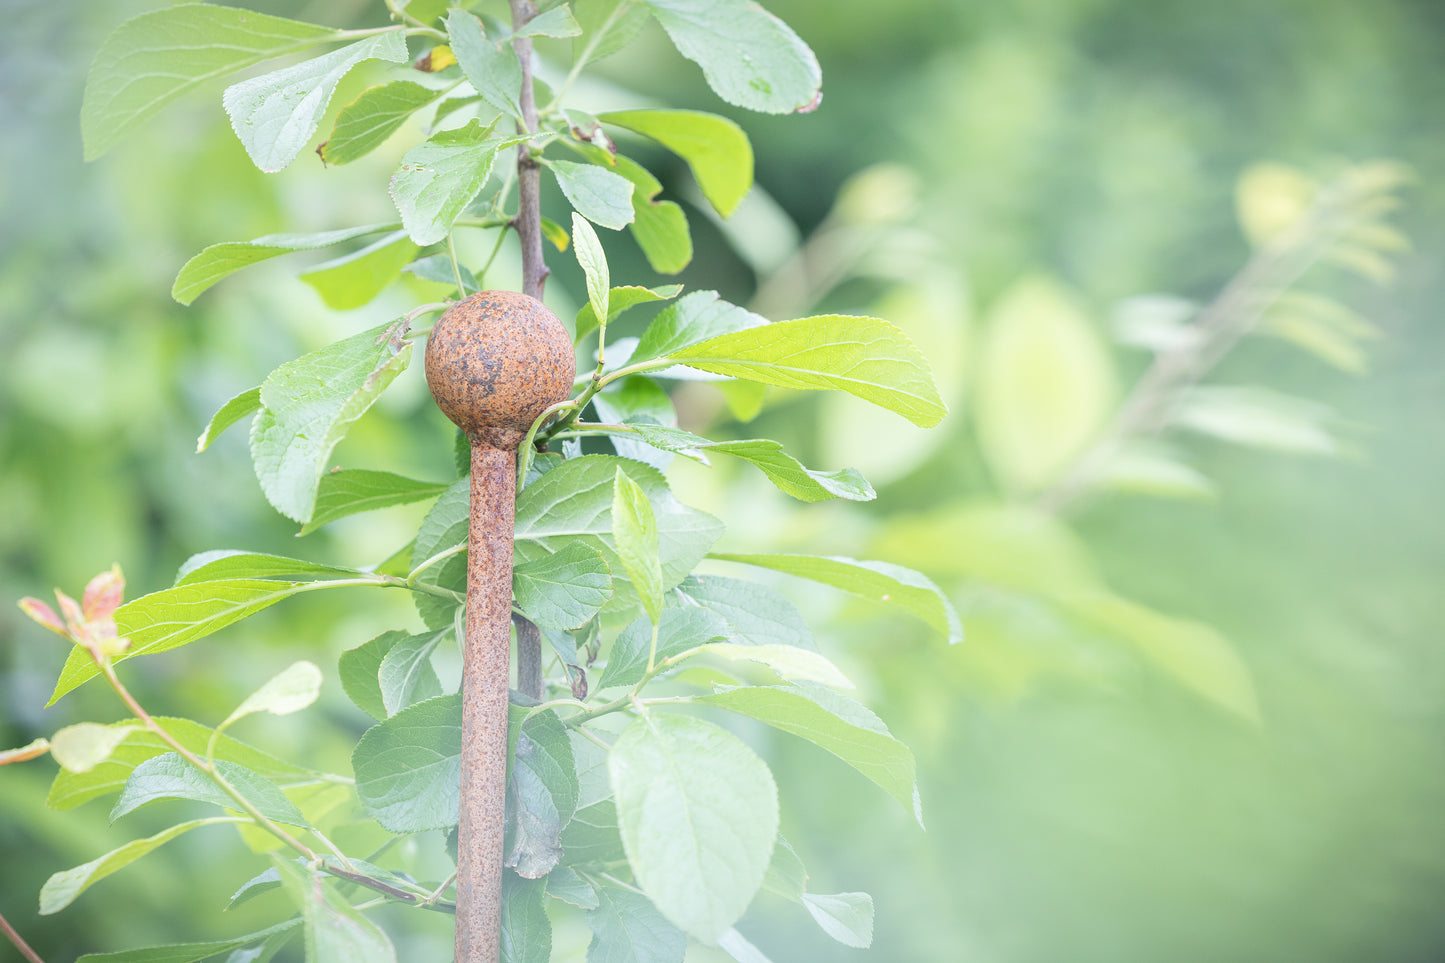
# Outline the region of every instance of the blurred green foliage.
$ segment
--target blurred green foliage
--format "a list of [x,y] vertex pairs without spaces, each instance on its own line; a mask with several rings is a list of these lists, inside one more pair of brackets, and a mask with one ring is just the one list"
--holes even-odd
[[[826,79],[823,109],[800,118],[745,118],[764,189],[718,230],[694,215],[697,255],[684,280],[787,318],[814,310],[881,314],[901,324],[928,355],[956,413],[936,438],[844,399],[774,397],[746,434],[781,438],[810,465],[860,467],[880,489],[877,503],[795,507],[747,469],[676,467],[684,497],[728,520],[727,551],[831,551],[911,563],[947,585],[964,610],[969,638],[945,652],[926,628],[787,584],[868,699],[918,757],[928,833],[843,766],[790,738],[748,731],[780,776],[785,833],[826,890],[870,889],[879,909],[873,956],[884,961],[1435,960],[1445,942],[1442,748],[1445,681],[1438,645],[1445,538],[1441,299],[1445,142],[1429,108],[1445,94],[1445,12],[1428,0],[1280,0],[1276,3],[1089,0],[982,5],[933,0],[838,6],[783,0],[769,5],[818,50]],[[69,588],[119,560],[136,594],[165,585],[189,553],[222,546],[294,554],[293,530],[261,498],[239,432],[196,457],[190,441],[219,404],[295,354],[388,320],[411,294],[339,314],[274,261],[182,308],[166,296],[177,267],[210,242],[389,219],[373,166],[300,164],[269,178],[254,171],[209,94],[184,100],[98,164],[82,166],[76,117],[86,63],[112,25],[153,5],[113,0],[71,17],[60,5],[3,4],[13,41],[0,65],[0,331],[8,348],[0,381],[0,570],[0,745],[17,746],[79,718],[119,718],[105,691],[83,691],[41,710],[64,652],[9,601]],[[1331,404],[1359,453],[1334,461],[1179,439],[1215,497],[1184,501],[1108,495],[1079,502],[1062,533],[1015,527],[986,539],[968,513],[998,497],[996,447],[971,418],[987,382],[988,322],[1026,298],[1067,301],[1073,324],[1101,336],[1117,299],[1159,291],[1207,302],[1251,255],[1233,205],[1237,178],[1266,159],[1328,175],[1340,163],[1384,156],[1407,162],[1420,176],[1396,222],[1415,244],[1388,287],[1332,271],[1310,279],[1381,329],[1362,375],[1345,374],[1279,339],[1250,338],[1224,362],[1219,383],[1265,386]],[[82,952],[216,935],[216,910],[241,881],[207,868],[224,834],[191,836],[94,890],[59,917],[37,918],[35,895],[48,875],[162,823],[107,827],[100,813],[45,810],[50,761],[0,770],[1,911],[53,962]],[[215,722],[246,692],[301,655],[321,663],[408,615],[305,598],[128,675],[152,709]],[[1223,711],[1087,620],[990,596],[976,575],[985,563],[1042,578],[1077,548],[1097,584],[1176,619],[1213,627],[1250,670],[1259,724]],[[386,469],[433,463],[450,435],[412,371],[337,451],[339,463]],[[605,71],[623,87],[668,89],[675,104],[717,109],[700,76],[657,38]],[[396,508],[306,536],[309,558],[383,560],[416,518]],[[774,960],[852,956],[762,905],[747,934]],[[301,749],[334,760],[366,724],[331,686]],[[407,918],[397,947],[406,959],[445,958],[446,922]],[[723,399],[704,387],[678,399],[688,428],[729,421]],[[549,295],[563,309],[586,299],[576,266],[559,257]],[[1125,390],[1148,357],[1118,346],[1098,360]],[[634,284],[664,282],[622,244],[611,269]],[[362,9],[360,3],[270,10],[335,23]],[[663,186],[685,202],[695,194],[679,161]],[[251,741],[287,740],[285,725],[254,721]],[[1014,460],[1015,482],[1052,467]],[[223,921],[239,933],[252,921],[243,907]]]

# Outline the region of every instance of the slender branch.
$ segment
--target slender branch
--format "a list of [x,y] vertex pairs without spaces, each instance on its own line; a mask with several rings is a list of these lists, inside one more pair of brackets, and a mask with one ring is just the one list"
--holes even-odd
[[[518,146],[517,174],[519,195],[519,206],[516,222],[520,243],[523,268],[523,293],[540,301],[548,271],[543,258],[543,239],[541,231],[540,192],[540,164],[534,156],[532,145],[524,143]],[[518,133],[527,136],[537,131],[538,123],[532,67],[533,42],[527,37],[513,37],[512,44],[520,62],[522,75],[519,102],[522,114],[518,124]],[[513,31],[518,31],[538,13],[534,0],[509,0]]]
[[6,937],[29,963],[46,963],[43,959],[35,952],[9,923],[1,913],[0,915],[0,932],[4,933]]
[[[420,905],[428,907],[438,903],[442,894],[456,882],[457,874],[454,870],[453,873],[436,888]],[[455,905],[451,903],[451,912],[455,913]],[[447,905],[443,900],[440,905]]]
[[[517,486],[518,492],[524,486],[526,475],[533,461],[538,430],[547,420],[559,412],[571,409],[580,402],[568,400],[551,405],[540,414],[531,425],[518,450],[518,465]],[[543,441],[549,439],[551,434],[544,434]]]
[[465,298],[467,293],[463,283],[455,247],[453,233],[447,233],[447,248],[454,279],[456,284],[459,298]]

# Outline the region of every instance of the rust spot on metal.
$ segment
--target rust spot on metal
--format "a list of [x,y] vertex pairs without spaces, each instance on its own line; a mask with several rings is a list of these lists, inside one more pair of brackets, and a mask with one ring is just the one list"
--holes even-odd
[[461,800],[458,846],[456,960],[460,963],[491,963],[498,960],[505,811],[516,448],[542,410],[569,396],[575,375],[574,348],[563,324],[536,299],[510,291],[485,291],[462,300],[447,311],[432,330],[425,356],[426,378],[438,406],[471,440],[471,477],[467,601],[462,688],[463,710]]

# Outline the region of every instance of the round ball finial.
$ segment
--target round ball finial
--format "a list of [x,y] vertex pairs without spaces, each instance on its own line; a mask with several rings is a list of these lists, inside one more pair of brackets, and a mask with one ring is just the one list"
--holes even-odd
[[575,357],[571,339],[561,321],[539,301],[515,291],[482,291],[457,302],[442,315],[431,332],[425,354],[426,381],[437,404],[476,444],[497,448],[516,448],[537,417],[549,406],[569,397],[575,376]]

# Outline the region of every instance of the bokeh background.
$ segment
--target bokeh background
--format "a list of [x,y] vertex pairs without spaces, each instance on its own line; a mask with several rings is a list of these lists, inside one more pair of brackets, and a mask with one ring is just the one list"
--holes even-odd
[[[791,907],[762,898],[740,928],[773,959],[984,963],[1437,960],[1445,954],[1445,657],[1445,376],[1445,275],[1445,8],[1433,0],[1019,0],[1009,3],[772,1],[821,57],[826,98],[816,114],[779,118],[732,113],[652,27],[635,53],[605,62],[612,103],[660,89],[671,103],[735,115],[754,139],[760,191],[726,227],[708,221],[679,162],[651,154],[669,195],[688,206],[698,255],[680,279],[782,318],[827,310],[883,315],[905,327],[930,358],[954,413],[931,434],[843,401],[775,395],[753,425],[739,425],[711,389],[681,396],[685,426],[723,437],[778,436],[814,467],[859,466],[879,487],[876,503],[801,506],[745,472],[673,470],[678,495],[728,522],[727,548],[885,557],[927,571],[957,600],[969,637],[953,648],[920,624],[801,585],[785,585],[869,703],[917,753],[928,831],[855,773],[804,743],[747,730],[779,774],[785,831],[823,891],[868,890],[878,906],[872,956],[833,944]],[[177,267],[208,243],[389,219],[383,179],[408,141],[401,135],[367,161],[326,170],[308,154],[279,176],[255,172],[225,122],[217,85],[182,101],[97,163],[82,164],[77,119],[87,62],[116,23],[158,4],[136,0],[48,3],[0,0],[0,345],[0,745],[18,746],[76,720],[120,718],[108,692],[87,689],[42,709],[65,650],[14,608],[19,596],[70,589],[118,560],[135,594],[163,587],[191,552],[228,546],[355,563],[384,559],[417,522],[405,509],[354,518],[299,541],[257,490],[240,429],[198,457],[192,440],[218,404],[296,354],[396,316],[425,292],[399,284],[365,309],[335,313],[293,275],[305,256],[275,260],[221,284],[186,310],[167,296]],[[1148,354],[1115,338],[1119,299],[1154,292],[1208,302],[1252,255],[1235,210],[1238,178],[1263,161],[1321,176],[1375,157],[1406,162],[1417,174],[1392,222],[1413,242],[1386,283],[1322,266],[1302,283],[1349,306],[1379,330],[1350,372],[1277,337],[1248,337],[1209,380],[1272,389],[1328,406],[1329,445],[1270,436],[1292,452],[1171,433],[1176,453],[1210,483],[1186,499],[1100,491],[1041,518],[991,459],[978,414],[998,310],[1068,313],[1092,393],[1106,413],[1146,366]],[[232,836],[188,837],[100,884],[57,918],[36,917],[36,894],[46,877],[154,828],[143,813],[110,827],[101,804],[62,815],[43,806],[53,762],[0,769],[0,909],[52,962],[90,951],[243,932],[252,919],[220,908],[253,868]],[[335,654],[412,617],[404,600],[301,599],[128,672],[151,710],[215,721],[257,684],[302,655],[333,667]],[[340,463],[450,478],[450,433],[411,370],[337,452]],[[243,738],[338,766],[364,722],[333,685],[300,730],[256,722]],[[1149,641],[1203,625],[1247,667],[1258,709],[1253,721],[1187,662],[1171,671]],[[1079,620],[1020,589],[1054,579],[1101,587],[1139,607],[1122,631]],[[406,959],[444,958],[449,942],[433,920],[385,917]],[[360,1],[255,6],[319,23],[362,23],[376,14]],[[576,265],[556,254],[548,298],[565,318],[583,298]],[[628,238],[610,245],[614,280],[659,283]],[[343,104],[370,79],[358,70],[333,102]],[[581,958],[560,938],[555,959]]]

